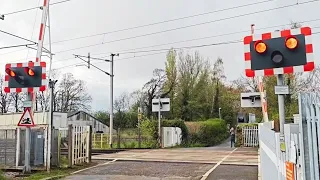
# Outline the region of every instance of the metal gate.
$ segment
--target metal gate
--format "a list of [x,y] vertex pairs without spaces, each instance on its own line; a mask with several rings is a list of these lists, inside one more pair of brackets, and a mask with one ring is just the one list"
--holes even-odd
[[10,166],[15,166],[16,150],[16,130],[14,129],[0,129],[0,166],[6,166],[12,167]]
[[301,134],[300,148],[302,163],[303,179],[309,180],[310,179],[315,180],[319,180],[319,163],[320,141],[320,137],[319,139],[320,133],[320,93],[299,93],[299,111],[301,122],[299,127]]

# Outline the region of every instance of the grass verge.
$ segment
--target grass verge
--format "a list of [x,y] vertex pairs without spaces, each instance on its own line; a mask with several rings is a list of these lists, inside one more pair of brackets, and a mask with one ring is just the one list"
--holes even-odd
[[85,164],[77,166],[75,166],[72,168],[65,168],[53,169],[49,172],[37,172],[33,174],[28,177],[27,177],[23,179],[30,180],[38,180],[45,179],[51,177],[53,177],[50,179],[59,179],[69,175],[73,172],[96,165],[98,163],[92,163],[88,164]]
[[73,172],[83,169],[93,166],[97,165],[99,163],[95,162],[87,163],[82,163],[84,164],[74,166],[71,168],[68,167],[68,160],[66,156],[61,156],[60,163],[60,167],[55,167],[51,168],[50,172],[44,171],[40,171],[34,172],[28,176],[22,177],[6,177],[3,172],[0,171],[0,180],[20,179],[29,180],[33,180],[52,179],[60,179],[71,174]]

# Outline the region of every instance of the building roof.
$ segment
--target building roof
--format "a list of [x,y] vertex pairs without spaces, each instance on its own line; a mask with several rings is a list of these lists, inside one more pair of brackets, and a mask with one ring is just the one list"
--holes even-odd
[[98,119],[92,115],[84,111],[76,111],[72,112],[68,112],[67,117],[68,118],[76,115],[82,113],[80,112],[84,113],[89,116],[100,122],[104,124],[103,122],[102,122]]

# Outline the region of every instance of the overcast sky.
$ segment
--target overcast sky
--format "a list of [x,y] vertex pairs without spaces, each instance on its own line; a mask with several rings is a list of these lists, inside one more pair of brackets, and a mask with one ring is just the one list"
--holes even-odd
[[[269,28],[255,31],[259,33],[268,32],[284,28],[291,21],[307,21],[319,19],[315,21],[303,23],[303,25],[313,27],[313,32],[320,32],[320,16],[316,14],[320,7],[320,1],[293,6],[289,6],[297,3],[296,0],[272,0],[268,2],[209,14],[125,31],[52,44],[52,50],[55,54],[53,62],[53,68],[61,68],[60,72],[71,72],[78,78],[87,82],[88,90],[93,99],[92,106],[93,110],[107,110],[109,106],[109,77],[101,72],[92,68],[70,66],[81,62],[81,60],[73,58],[72,54],[86,55],[90,52],[93,57],[109,56],[110,52],[123,52],[128,50],[135,51],[190,46],[237,40],[242,40],[244,36],[250,34],[250,24],[254,23],[257,29],[278,25],[284,25],[277,28]],[[264,1],[262,0],[173,0],[72,0],[61,4],[52,5],[50,9],[52,42],[56,42],[90,35],[103,33],[188,16]],[[159,53],[155,52],[137,53],[132,54],[124,53],[115,58],[115,65],[114,91],[115,97],[124,92],[131,92],[142,87],[152,76],[152,71],[156,68],[164,68],[164,63],[166,59],[166,53],[146,56],[143,55]],[[198,50],[204,58],[208,58],[213,62],[220,56],[224,61],[225,73],[229,81],[236,79],[244,72],[243,47],[242,43],[214,46],[185,50],[191,52]],[[32,40],[37,41],[42,11],[38,9],[5,16],[5,21],[0,20],[0,29]],[[21,48],[0,50],[0,67],[4,67],[5,63],[14,62],[23,62],[27,60],[35,60],[36,50]],[[38,6],[43,3],[43,0],[0,0],[0,14],[4,14]],[[134,50],[136,48],[187,40],[241,31],[248,30],[248,32],[174,44]],[[0,33],[0,47],[27,43],[25,41]],[[211,21],[225,19],[219,21],[177,30],[131,39],[114,41],[131,37]],[[319,59],[320,33],[313,36],[315,59]],[[106,62],[92,61],[96,65],[105,70],[109,71],[110,65]],[[95,44],[99,45],[69,51],[68,50]],[[45,42],[45,47],[48,47],[48,31],[46,31]],[[308,2],[313,0],[298,0],[299,3]],[[61,0],[52,0],[49,2],[54,3]],[[248,13],[253,13],[245,16],[240,15]],[[43,60],[48,60],[44,56]]]

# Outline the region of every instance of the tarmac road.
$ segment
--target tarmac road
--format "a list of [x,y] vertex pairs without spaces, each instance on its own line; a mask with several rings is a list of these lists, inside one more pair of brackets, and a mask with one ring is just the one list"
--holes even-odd
[[206,148],[178,148],[166,149],[144,150],[136,150],[124,151],[112,154],[97,155],[92,157],[93,160],[102,160],[100,165],[90,169],[79,172],[64,179],[67,180],[83,180],[87,179],[98,180],[113,179],[122,180],[156,180],[160,179],[167,180],[192,179],[202,180],[206,179],[211,180],[258,180],[258,170],[257,166],[258,162],[258,154],[257,149],[251,148],[231,148],[228,140],[226,142],[218,146]]
[[202,175],[212,167],[212,164],[183,163],[157,162],[150,162],[128,161],[115,161],[115,162],[84,171],[72,176],[65,178],[65,180],[85,180],[90,179],[99,180],[112,179],[110,180],[117,179],[131,180],[133,179],[142,180],[146,179],[155,180],[162,179],[162,180],[184,179],[189,180],[197,179],[201,179]]

